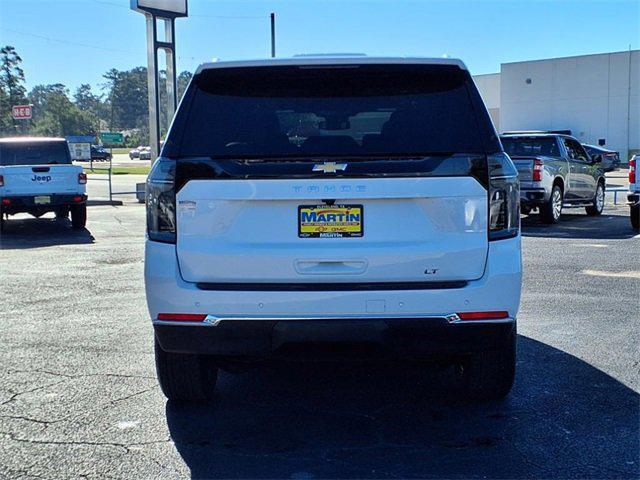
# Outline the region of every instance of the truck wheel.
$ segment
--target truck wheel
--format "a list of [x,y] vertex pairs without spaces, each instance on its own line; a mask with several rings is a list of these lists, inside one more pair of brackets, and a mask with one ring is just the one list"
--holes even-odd
[[561,216],[563,201],[563,193],[561,188],[559,185],[555,185],[552,190],[549,200],[539,208],[541,220],[547,224],[554,224],[558,222]]
[[605,200],[605,192],[603,183],[599,182],[596,191],[592,205],[585,207],[587,215],[592,216],[596,216],[601,215],[604,208]]
[[463,391],[468,398],[478,400],[496,400],[504,398],[510,391],[514,383],[516,366],[516,329],[515,325],[509,338],[502,348],[479,353],[472,356],[458,366],[458,377]]
[[633,229],[638,230],[640,230],[640,205],[630,206],[630,218],[631,224]]
[[56,219],[67,219],[69,215],[69,211],[70,211],[69,207],[60,207],[55,210],[55,213]]
[[85,228],[86,222],[87,217],[86,204],[80,205],[73,205],[71,208],[71,212],[72,228],[77,230]]
[[181,354],[164,351],[156,338],[155,340],[155,359],[157,376],[162,391],[167,399],[177,401],[194,401],[213,400],[218,370],[215,364],[211,358],[203,355]]
[[4,231],[5,223],[5,218],[4,213],[0,207],[0,232]]
[[520,207],[520,211],[522,215],[529,215],[531,212],[531,207],[522,205]]

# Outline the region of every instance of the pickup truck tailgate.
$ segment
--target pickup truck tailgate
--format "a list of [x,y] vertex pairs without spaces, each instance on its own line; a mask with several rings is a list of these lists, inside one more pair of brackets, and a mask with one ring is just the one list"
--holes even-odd
[[79,185],[78,178],[78,174],[82,172],[82,167],[74,165],[38,165],[36,166],[4,166],[0,167],[0,173],[3,177],[4,183],[3,194],[8,195],[24,195],[78,193],[84,192],[84,185]]

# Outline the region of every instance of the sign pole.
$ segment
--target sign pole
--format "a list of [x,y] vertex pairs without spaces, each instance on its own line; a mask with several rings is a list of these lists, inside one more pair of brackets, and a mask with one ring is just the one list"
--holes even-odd
[[157,158],[159,151],[160,137],[159,139],[160,116],[158,84],[157,48],[156,43],[156,17],[152,14],[146,14],[147,34],[147,60],[148,64],[147,73],[148,91],[149,113],[149,130],[151,154],[152,158]]
[[[166,109],[168,122],[170,122],[177,107],[177,90],[175,40],[175,19],[179,17],[188,17],[188,11],[187,0],[130,0],[132,10],[137,11],[144,14],[146,19],[147,47],[147,69],[150,146],[153,160],[159,155],[160,149],[161,128],[160,121],[160,107],[158,57],[158,51],[163,49],[166,56],[166,84],[167,102]],[[164,36],[163,40],[158,39],[158,20],[164,21]]]

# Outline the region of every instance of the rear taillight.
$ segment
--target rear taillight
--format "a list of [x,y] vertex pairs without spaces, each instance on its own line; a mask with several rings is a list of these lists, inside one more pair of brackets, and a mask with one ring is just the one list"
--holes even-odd
[[533,175],[532,179],[534,182],[538,182],[542,181],[542,175],[544,164],[545,163],[541,160],[537,159],[534,160],[533,171]]
[[636,160],[637,156],[635,156],[630,160],[629,165],[629,183],[631,184],[635,184],[636,182],[636,164],[637,164]]
[[501,152],[488,156],[489,178],[489,240],[496,240],[514,237],[518,235],[520,225],[519,184],[517,171],[511,159],[505,153]]
[[482,311],[478,312],[461,312],[456,314],[460,320],[486,320],[501,319],[505,319],[509,317],[509,313],[506,311]]
[[0,187],[4,186],[4,179],[3,175],[0,175]]
[[150,240],[167,243],[176,243],[175,184],[175,161],[160,157],[154,164],[147,180],[146,192],[147,218],[147,233]]
[[207,316],[206,314],[196,314],[174,313],[159,313],[157,316],[157,320],[166,321],[191,322],[201,322],[205,320]]
[[86,184],[87,182],[87,177],[86,173],[80,172],[82,173],[78,173],[78,183],[81,184]]
[[10,205],[12,200],[4,198],[6,199],[2,199],[1,204],[4,205]]

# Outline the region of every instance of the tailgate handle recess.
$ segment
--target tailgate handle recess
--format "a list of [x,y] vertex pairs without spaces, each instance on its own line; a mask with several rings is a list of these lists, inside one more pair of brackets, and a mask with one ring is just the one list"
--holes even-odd
[[32,170],[35,173],[46,173],[50,171],[50,167],[33,167]]
[[355,275],[364,273],[367,267],[367,262],[363,260],[297,260],[295,263],[295,269],[300,274],[323,275]]

